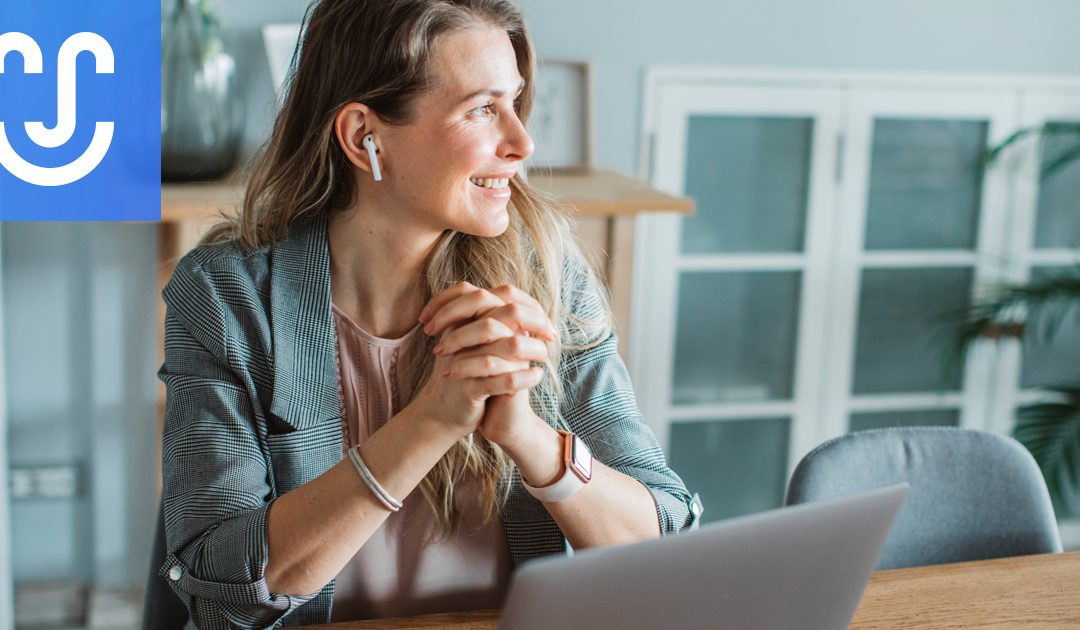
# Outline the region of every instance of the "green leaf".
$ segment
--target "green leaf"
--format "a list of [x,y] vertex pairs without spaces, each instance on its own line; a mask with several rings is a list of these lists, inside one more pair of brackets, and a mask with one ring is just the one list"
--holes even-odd
[[1062,396],[1063,400],[1059,402],[1043,402],[1022,407],[1017,413],[1017,424],[1012,435],[1031,452],[1042,472],[1056,510],[1061,514],[1067,505],[1066,493],[1071,487],[1080,486],[1080,386],[1063,386],[1046,390]]

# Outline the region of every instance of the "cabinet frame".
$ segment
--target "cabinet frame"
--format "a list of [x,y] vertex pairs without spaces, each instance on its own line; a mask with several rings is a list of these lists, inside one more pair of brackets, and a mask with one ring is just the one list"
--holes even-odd
[[[1074,264],[1078,259],[1076,250],[1032,250],[1037,180],[999,166],[988,170],[983,181],[974,250],[863,251],[873,121],[890,113],[906,118],[976,119],[988,121],[988,147],[1020,128],[1058,119],[1080,119],[1080,77],[839,72],[655,67],[646,72],[641,173],[656,187],[672,194],[684,194],[686,128],[691,114],[766,116],[815,116],[804,251],[800,253],[688,255],[680,254],[681,217],[639,216],[634,230],[651,236],[635,250],[630,367],[644,415],[666,450],[672,421],[790,417],[788,471],[817,444],[847,432],[850,413],[864,411],[960,409],[960,426],[1007,433],[1014,423],[1013,409],[1037,394],[1018,390],[1020,358],[1018,343],[978,342],[969,354],[960,391],[855,396],[851,388],[861,271],[880,268],[967,267],[974,272],[974,294],[1003,281],[1026,280],[1032,264]],[[702,405],[672,404],[679,273],[685,271],[773,270],[801,270],[794,392],[790,400]]]

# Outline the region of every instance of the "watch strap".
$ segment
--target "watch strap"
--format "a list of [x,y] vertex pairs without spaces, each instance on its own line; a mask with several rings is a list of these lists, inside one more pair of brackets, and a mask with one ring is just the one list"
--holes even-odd
[[[524,488],[534,497],[544,502],[557,502],[568,498],[574,494],[586,484],[588,480],[583,480],[572,468],[571,458],[574,441],[577,437],[572,433],[560,430],[560,434],[563,439],[562,450],[562,457],[564,468],[562,476],[553,483],[542,487],[531,486],[522,478]],[[592,453],[585,447],[578,455],[588,458],[589,462],[588,468],[591,470]]]

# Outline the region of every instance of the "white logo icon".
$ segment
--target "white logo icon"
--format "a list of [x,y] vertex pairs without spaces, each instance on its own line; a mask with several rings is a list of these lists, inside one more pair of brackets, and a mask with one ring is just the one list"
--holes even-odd
[[[114,70],[114,53],[108,42],[99,35],[89,32],[80,32],[69,37],[62,45],[58,54],[58,72],[57,124],[53,129],[46,128],[42,122],[24,122],[25,130],[30,139],[42,148],[59,148],[70,140],[76,128],[76,58],[82,51],[94,54],[97,74],[112,74]],[[16,177],[33,185],[52,187],[68,185],[85,177],[98,166],[108,151],[112,141],[114,129],[114,122],[97,122],[94,136],[87,150],[74,161],[59,167],[41,167],[27,162],[10,146],[4,123],[0,121],[0,164]],[[23,56],[24,74],[43,74],[42,52],[36,41],[22,32],[0,33],[0,75],[5,71],[4,60],[9,52],[19,52]]]

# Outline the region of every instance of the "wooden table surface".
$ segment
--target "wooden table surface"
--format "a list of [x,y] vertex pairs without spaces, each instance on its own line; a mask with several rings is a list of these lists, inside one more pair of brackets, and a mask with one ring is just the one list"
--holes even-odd
[[958,628],[1045,629],[1080,628],[1080,552],[1069,552],[878,572],[874,574],[850,627],[859,630],[905,628]]
[[[995,628],[1005,630],[1055,629],[1080,628],[1080,552],[1064,553],[1001,559],[877,572],[873,575],[850,627],[854,630],[867,630],[973,628]],[[310,626],[314,628],[346,630],[434,630],[495,630],[499,611],[476,612],[434,615],[404,619],[389,619]]]

